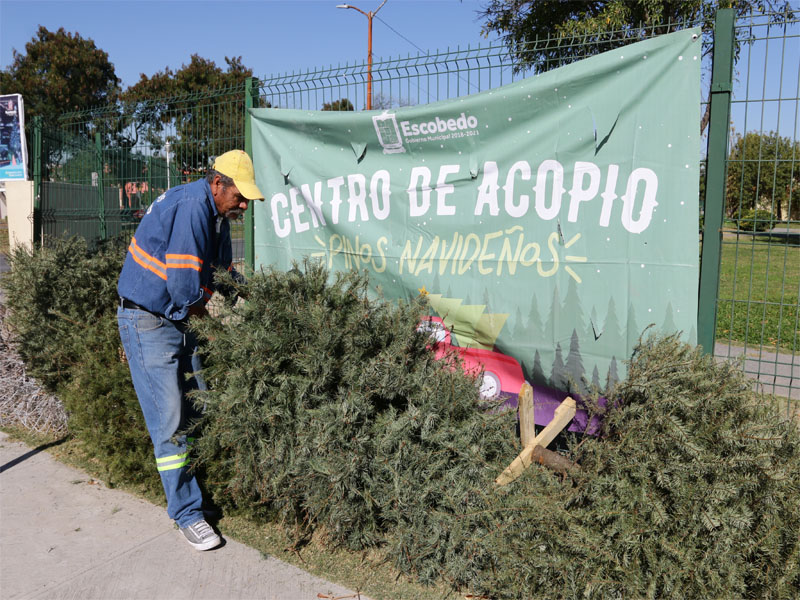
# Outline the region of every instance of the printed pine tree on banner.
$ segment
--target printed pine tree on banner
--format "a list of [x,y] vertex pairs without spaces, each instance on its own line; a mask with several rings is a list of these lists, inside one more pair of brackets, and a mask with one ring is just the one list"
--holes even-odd
[[585,374],[580,352],[580,345],[577,330],[573,330],[570,343],[570,347],[565,367],[565,372],[568,378],[569,387],[569,391],[583,396],[587,390],[584,381]]

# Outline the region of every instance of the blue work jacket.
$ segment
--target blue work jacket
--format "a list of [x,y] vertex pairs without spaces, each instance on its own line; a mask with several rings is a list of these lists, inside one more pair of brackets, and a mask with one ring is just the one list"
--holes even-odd
[[[119,295],[152,312],[173,320],[182,320],[187,317],[190,305],[208,302],[216,289],[213,279],[215,269],[231,270],[232,254],[229,222],[217,210],[209,184],[204,178],[197,181],[172,188],[160,196],[146,211],[130,243],[118,284]],[[234,272],[237,279],[242,276]]]

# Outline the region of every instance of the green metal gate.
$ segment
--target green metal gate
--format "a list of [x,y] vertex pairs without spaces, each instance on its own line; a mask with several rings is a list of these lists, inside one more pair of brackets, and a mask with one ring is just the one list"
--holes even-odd
[[[135,228],[149,204],[170,187],[202,177],[216,155],[244,144],[244,85],[195,94],[133,102],[62,115],[55,123],[34,122],[34,172],[36,201],[34,220],[41,225],[33,229],[45,244],[48,238],[81,235],[90,240],[107,238]],[[234,242],[242,254],[244,230],[241,223],[232,226]]]

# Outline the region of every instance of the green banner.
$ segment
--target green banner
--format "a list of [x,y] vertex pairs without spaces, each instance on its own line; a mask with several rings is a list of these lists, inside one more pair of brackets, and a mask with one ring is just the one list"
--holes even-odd
[[[625,375],[624,364],[644,328],[652,323],[661,331],[682,331],[687,342],[695,342],[698,274],[698,189],[700,153],[700,30],[692,29],[647,40],[482,93],[426,105],[368,112],[326,112],[273,109],[251,109],[257,182],[267,199],[255,205],[255,264],[286,268],[306,254],[323,260],[331,269],[369,269],[372,284],[389,298],[428,294],[433,317],[426,326],[440,331],[438,338],[478,364],[509,357],[529,382],[559,390],[584,391],[583,379],[602,388]],[[485,384],[513,390],[503,381]]]

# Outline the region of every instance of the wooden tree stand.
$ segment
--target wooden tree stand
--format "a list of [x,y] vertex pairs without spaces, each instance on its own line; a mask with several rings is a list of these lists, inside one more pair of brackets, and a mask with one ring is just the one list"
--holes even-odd
[[547,450],[546,446],[567,426],[576,413],[576,404],[573,398],[567,397],[555,411],[554,417],[551,421],[539,434],[535,436],[534,420],[533,389],[526,381],[521,388],[519,398],[519,410],[520,436],[524,449],[497,478],[494,482],[500,486],[504,486],[518,478],[530,464],[534,461],[555,471],[564,474],[574,470],[579,470],[580,466],[557,453]]

